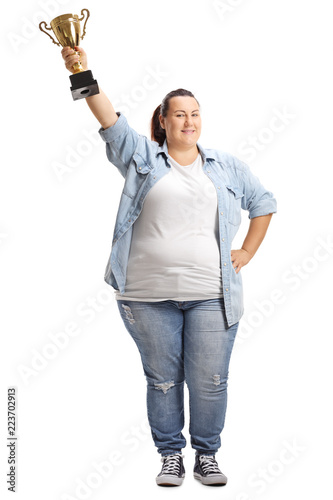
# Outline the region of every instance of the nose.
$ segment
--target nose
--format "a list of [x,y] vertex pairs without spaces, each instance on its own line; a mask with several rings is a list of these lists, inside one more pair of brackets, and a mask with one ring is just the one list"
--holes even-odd
[[185,126],[189,127],[193,124],[193,120],[191,116],[189,115],[187,115],[185,121]]

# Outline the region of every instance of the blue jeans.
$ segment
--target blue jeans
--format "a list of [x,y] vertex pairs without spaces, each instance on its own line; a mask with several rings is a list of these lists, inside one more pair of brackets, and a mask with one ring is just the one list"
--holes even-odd
[[228,328],[222,298],[211,299],[179,302],[171,300],[156,302],[145,302],[118,300],[117,304],[125,326],[138,347],[147,381],[147,403],[148,417],[153,439],[158,450],[163,456],[179,452],[185,447],[186,441],[182,433],[184,425],[184,380],[189,390],[191,444],[197,454],[214,455],[220,446],[220,435],[224,426],[227,401],[227,383],[230,358],[239,322]]

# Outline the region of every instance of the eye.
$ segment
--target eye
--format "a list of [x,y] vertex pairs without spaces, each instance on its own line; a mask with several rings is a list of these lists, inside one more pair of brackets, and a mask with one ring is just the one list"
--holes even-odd
[[175,116],[179,117],[183,117],[185,115],[183,114],[178,114]]

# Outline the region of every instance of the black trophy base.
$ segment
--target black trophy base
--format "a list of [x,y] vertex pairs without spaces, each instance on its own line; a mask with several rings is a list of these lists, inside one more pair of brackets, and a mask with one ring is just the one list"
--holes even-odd
[[73,100],[77,100],[88,97],[94,95],[99,94],[99,88],[96,80],[93,79],[93,73],[89,70],[81,72],[70,75],[70,80],[72,85],[70,89],[71,89]]

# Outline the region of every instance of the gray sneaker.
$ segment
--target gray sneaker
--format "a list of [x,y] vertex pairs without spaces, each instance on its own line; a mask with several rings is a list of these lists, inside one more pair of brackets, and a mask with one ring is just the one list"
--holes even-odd
[[160,486],[177,486],[181,485],[185,476],[185,471],[183,463],[183,457],[181,453],[177,453],[175,454],[166,456],[161,458],[161,460],[163,463],[162,470],[156,478],[156,483]]
[[196,455],[194,470],[194,477],[199,480],[205,485],[217,485],[221,486],[227,484],[227,478],[220,470],[214,456]]

